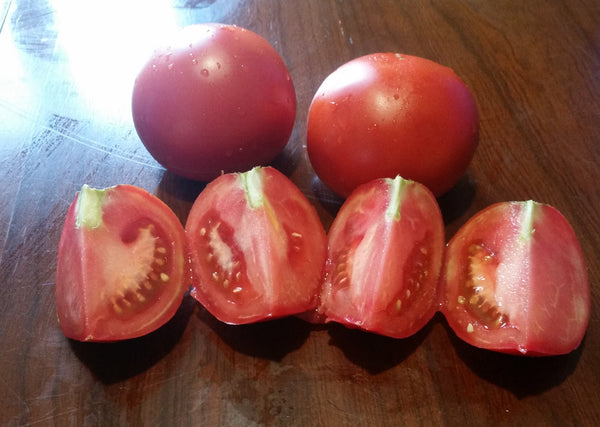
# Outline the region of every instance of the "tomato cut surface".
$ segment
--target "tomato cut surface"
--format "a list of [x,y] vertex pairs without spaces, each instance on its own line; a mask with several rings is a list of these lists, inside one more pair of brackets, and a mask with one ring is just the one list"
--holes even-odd
[[186,232],[190,250],[194,281],[191,294],[211,313],[221,321],[233,324],[249,323],[303,312],[314,308],[326,254],[326,235],[315,209],[297,187],[284,175],[275,169],[258,167],[244,173],[225,174],[208,184],[192,206],[186,225]]
[[437,310],[437,289],[445,242],[443,220],[436,199],[424,185],[397,177],[374,180],[357,188],[344,203],[334,221],[328,235],[329,249],[319,311],[327,320],[392,337],[401,338],[414,334],[428,322]]
[[175,314],[189,285],[185,279],[185,237],[183,227],[173,212],[160,200],[142,189],[129,185],[120,185],[101,190],[84,186],[69,208],[59,244],[56,280],[56,298],[58,317],[64,334],[70,338],[82,341],[113,341],[139,337],[156,329],[165,323]]
[[446,254],[444,281],[444,298],[441,308],[451,327],[461,339],[474,346],[502,352],[535,356],[565,354],[577,348],[584,336],[590,313],[590,291],[583,254],[573,230],[562,214],[553,207],[532,201],[499,203],[481,211],[466,223],[449,242]]

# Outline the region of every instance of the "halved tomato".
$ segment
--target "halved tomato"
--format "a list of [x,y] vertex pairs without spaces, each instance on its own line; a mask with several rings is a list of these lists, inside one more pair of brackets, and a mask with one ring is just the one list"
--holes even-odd
[[574,232],[565,217],[553,207],[532,201],[498,203],[479,212],[460,229],[448,244],[444,277],[444,297],[441,309],[451,327],[461,339],[475,346],[501,352],[534,356],[565,354],[577,348],[584,336],[590,313],[590,290],[583,254]]
[[326,234],[315,209],[304,195],[285,175],[270,167],[257,167],[247,172],[222,175],[207,185],[194,203],[188,217],[186,229],[194,278],[191,294],[211,313],[221,321],[233,324],[244,324],[294,314],[315,308],[326,252]]
[[414,334],[430,320],[437,310],[438,295],[437,290],[445,243],[443,219],[435,197],[424,185],[397,176],[395,179],[385,178],[375,180],[358,187],[343,204],[330,229],[328,238],[329,249],[319,311],[327,320],[396,338],[402,338]]
[[189,285],[185,277],[185,236],[183,227],[176,216],[162,201],[140,188],[129,185],[120,185],[100,190],[84,185],[69,208],[59,244],[56,280],[56,302],[59,321],[64,334],[70,338],[82,341],[114,341],[142,336],[158,328],[171,319],[177,310]]

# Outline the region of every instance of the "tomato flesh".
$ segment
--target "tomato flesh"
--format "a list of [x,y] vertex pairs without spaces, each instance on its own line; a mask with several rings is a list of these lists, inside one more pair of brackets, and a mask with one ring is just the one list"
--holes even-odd
[[191,209],[186,225],[194,278],[191,294],[211,313],[223,322],[234,324],[249,323],[303,312],[314,308],[326,254],[326,235],[315,209],[295,185],[284,175],[270,167],[258,167],[244,173],[225,174],[211,182],[198,197]]
[[334,221],[329,232],[329,250],[319,312],[331,321],[400,339],[414,334],[428,322],[437,310],[437,288],[444,248],[444,229],[442,217],[435,198],[427,188],[416,182],[397,177],[375,180],[356,189],[344,203]]
[[59,321],[65,336],[82,341],[114,341],[142,336],[160,327],[172,317],[181,303],[187,283],[184,277],[185,249],[185,238],[183,228],[175,214],[158,199],[140,188],[128,185],[121,185],[101,190],[94,189],[84,186],[69,208],[59,244],[56,281],[56,298]]
[[475,346],[496,351],[533,356],[564,354],[577,348],[584,336],[590,313],[590,291],[583,254],[573,230],[567,220],[553,207],[531,201],[521,202],[506,202],[493,205],[477,214],[460,229],[449,243],[446,255],[444,279],[444,297],[441,308],[451,327],[461,339]]

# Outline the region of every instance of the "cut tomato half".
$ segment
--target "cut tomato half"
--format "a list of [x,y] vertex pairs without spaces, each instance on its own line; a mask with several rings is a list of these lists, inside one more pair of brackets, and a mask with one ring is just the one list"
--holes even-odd
[[59,245],[56,280],[56,299],[59,322],[65,335],[70,338],[82,341],[114,341],[138,337],[153,331],[171,319],[177,310],[189,285],[185,277],[185,237],[183,227],[173,212],[160,200],[142,189],[129,185],[119,185],[101,190],[83,186],[68,210]]
[[590,316],[590,290],[583,254],[574,232],[565,217],[553,207],[532,201],[497,203],[478,213],[459,230],[449,243],[446,254],[444,281],[444,297],[441,308],[450,326],[461,339],[474,346],[501,352],[534,356],[566,354],[578,347],[585,333]]
[[331,321],[392,337],[401,338],[414,334],[430,320],[437,310],[437,290],[445,242],[443,220],[435,197],[424,185],[398,177],[394,179],[385,178],[372,181],[357,188],[344,203],[331,226],[328,237],[329,249],[325,272],[325,278],[318,312],[325,316],[325,321]]
[[186,232],[190,250],[194,281],[191,293],[208,311],[221,321],[232,324],[243,324],[300,313],[315,308],[326,252],[326,234],[315,209],[304,195],[285,175],[270,167],[257,167],[247,172],[222,175],[207,185],[192,206],[186,225]]

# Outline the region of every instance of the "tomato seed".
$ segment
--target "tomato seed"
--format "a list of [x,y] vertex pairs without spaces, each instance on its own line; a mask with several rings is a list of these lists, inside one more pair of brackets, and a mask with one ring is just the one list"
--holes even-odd
[[171,279],[170,278],[166,273],[160,273],[160,277],[161,281],[166,283],[167,282]]

